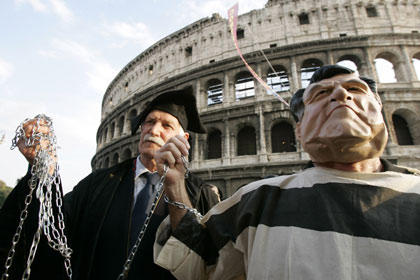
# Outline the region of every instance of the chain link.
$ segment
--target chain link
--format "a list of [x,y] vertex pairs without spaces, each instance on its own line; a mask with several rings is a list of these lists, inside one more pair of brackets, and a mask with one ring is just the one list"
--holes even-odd
[[[136,253],[140,245],[145,232],[147,228],[151,218],[161,198],[164,190],[163,186],[169,167],[165,163],[163,173],[157,185],[157,192],[156,194],[150,210],[146,218],[141,230],[135,243],[124,265],[121,273],[117,279],[119,280],[123,280],[127,278],[133,261]],[[187,178],[190,172],[187,159],[183,156],[181,156],[185,170],[186,168],[185,178]]]
[[[20,239],[24,223],[28,215],[28,208],[32,201],[34,192],[40,203],[40,207],[38,215],[38,227],[32,241],[24,273],[22,279],[29,279],[32,265],[42,233],[46,236],[49,246],[60,253],[64,258],[64,265],[68,278],[72,279],[72,272],[70,259],[72,251],[67,244],[67,239],[64,232],[65,227],[62,209],[62,194],[60,188],[60,184],[61,180],[58,171],[59,169],[56,160],[57,155],[56,152],[57,142],[52,124],[52,119],[42,114],[35,116],[36,123],[32,128],[31,136],[27,138],[24,128],[29,119],[24,120],[17,128],[12,143],[11,149],[17,148],[18,140],[23,139],[26,146],[33,146],[36,152],[33,164],[30,171],[31,175],[29,182],[29,192],[26,196],[24,202],[24,209],[21,211],[19,224],[12,240],[12,245],[5,264],[5,271],[0,280],[5,280],[9,278],[8,270],[12,266],[13,260],[16,250],[16,246]],[[53,198],[54,194],[56,198],[55,205],[57,208],[57,221],[54,216],[53,203]],[[48,127],[49,131],[47,134],[40,131],[40,127]],[[51,166],[55,167],[52,175],[48,172]],[[42,146],[41,141],[46,145]],[[58,229],[55,225],[58,224]]]
[[203,217],[199,211],[197,209],[193,208],[190,207],[185,204],[179,202],[173,201],[171,201],[164,193],[164,200],[165,202],[174,206],[181,209],[184,209],[194,214],[199,222],[203,219]]

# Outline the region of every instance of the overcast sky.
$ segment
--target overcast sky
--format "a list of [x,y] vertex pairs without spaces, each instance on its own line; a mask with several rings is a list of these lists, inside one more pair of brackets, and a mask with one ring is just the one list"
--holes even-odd
[[[0,179],[10,186],[14,186],[17,179],[25,175],[27,166],[26,161],[17,150],[10,150],[11,141],[20,122],[42,112],[52,118],[59,145],[58,158],[64,187],[67,192],[91,171],[90,162],[96,150],[96,132],[99,125],[102,98],[109,83],[124,66],[153,43],[199,19],[210,16],[216,12],[226,18],[227,10],[238,1],[234,0],[152,0],[145,1],[127,0],[1,0],[0,8],[0,137],[5,136],[0,148]],[[263,8],[267,0],[239,0],[239,14]]]

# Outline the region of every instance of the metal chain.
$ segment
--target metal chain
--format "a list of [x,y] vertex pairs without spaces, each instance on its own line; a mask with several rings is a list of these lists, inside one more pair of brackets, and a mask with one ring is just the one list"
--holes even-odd
[[[164,190],[163,185],[169,168],[167,164],[164,164],[164,168],[163,173],[157,185],[157,192],[156,194],[150,210],[146,218],[141,230],[135,243],[124,265],[121,273],[117,279],[122,280],[127,278],[133,261],[136,253],[140,245],[145,232],[147,228],[151,218],[161,198]],[[187,178],[190,172],[187,159],[183,156],[181,156],[185,170],[186,168],[185,178]]]
[[[177,207],[181,209],[186,209],[186,210],[191,212],[195,215],[199,222],[200,221],[204,218],[203,217],[199,211],[197,209],[193,208],[190,207],[182,203],[178,202],[171,201],[166,195],[165,193],[164,196],[164,201],[167,203]],[[185,178],[187,178],[188,175],[190,171],[189,172],[188,166],[188,162],[184,156],[181,156],[181,158],[187,171]]]
[[[56,160],[56,151],[57,143],[52,124],[52,119],[42,114],[35,116],[36,124],[33,126],[31,136],[27,138],[25,133],[24,126],[30,119],[25,120],[17,127],[15,136],[12,140],[11,150],[16,147],[20,139],[24,140],[26,146],[34,146],[36,153],[33,164],[30,171],[31,175],[29,182],[29,192],[25,198],[24,207],[20,215],[20,221],[15,234],[12,240],[12,245],[5,264],[5,271],[0,280],[7,280],[9,277],[8,271],[12,264],[15,253],[17,243],[19,242],[24,223],[28,215],[28,210],[29,206],[32,201],[34,190],[40,202],[40,207],[38,215],[38,227],[33,239],[30,249],[24,273],[21,279],[29,279],[32,265],[42,233],[46,236],[49,246],[60,253],[64,258],[64,264],[68,278],[72,279],[72,272],[70,259],[72,251],[67,244],[67,239],[64,232],[65,227],[62,209],[62,194],[60,188],[60,177],[58,171],[59,169]],[[54,216],[53,205],[53,192],[56,197],[55,205],[57,208],[57,222]],[[49,133],[45,134],[40,131],[41,126],[49,127]],[[53,175],[49,174],[49,170],[52,165],[54,168]],[[46,144],[45,148],[41,145],[41,141]],[[58,229],[55,225],[58,224]]]
[[164,193],[164,200],[165,202],[174,206],[181,209],[184,209],[192,213],[196,216],[197,220],[200,221],[204,218],[203,217],[199,211],[197,209],[193,208],[190,207],[185,204],[179,202],[173,201],[171,201]]

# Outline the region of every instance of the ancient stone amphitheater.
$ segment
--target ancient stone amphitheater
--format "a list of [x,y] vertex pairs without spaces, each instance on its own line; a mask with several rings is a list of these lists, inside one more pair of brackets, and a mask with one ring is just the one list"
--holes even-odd
[[[279,102],[253,79],[236,53],[225,15],[214,14],[210,17],[201,19],[158,41],[127,64],[110,84],[103,97],[101,123],[97,133],[97,151],[92,160],[93,169],[107,167],[136,155],[139,135],[131,137],[129,120],[140,112],[145,104],[162,91],[193,85],[204,125],[208,131],[207,135],[192,135],[191,168],[203,178],[220,187],[225,196],[231,194],[240,186],[254,180],[278,174],[287,174],[300,170],[308,160],[308,156],[296,141],[294,134],[295,123],[286,106]],[[361,75],[368,76],[380,81],[379,90],[384,105],[383,113],[390,135],[384,157],[397,164],[420,168],[420,73],[415,71],[420,61],[420,5],[418,0],[373,0],[369,1],[349,0],[269,0],[263,9],[255,10],[239,16],[237,34],[240,47],[247,61],[264,80],[285,99],[289,100],[292,92],[306,85],[314,70],[322,65],[340,63],[357,69]]]

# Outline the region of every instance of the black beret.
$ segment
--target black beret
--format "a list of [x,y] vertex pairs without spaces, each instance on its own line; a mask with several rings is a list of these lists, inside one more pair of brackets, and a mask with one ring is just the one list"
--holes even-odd
[[151,111],[155,110],[159,110],[170,114],[177,118],[184,130],[199,133],[206,133],[206,131],[202,124],[197,110],[196,99],[192,87],[188,87],[181,90],[176,90],[164,92],[153,99],[143,110],[139,115],[131,120],[131,133],[133,136]]

